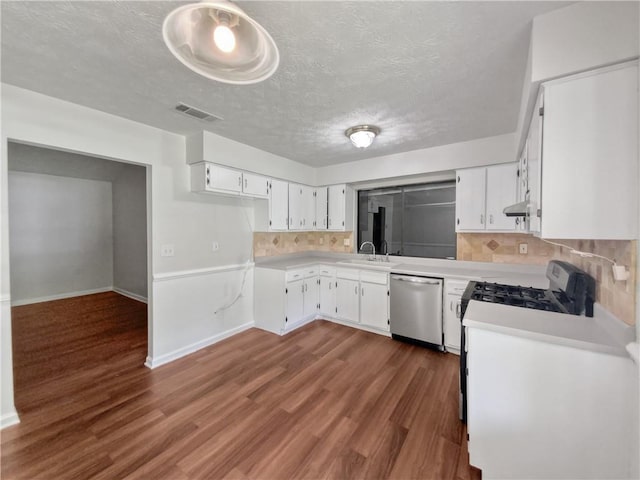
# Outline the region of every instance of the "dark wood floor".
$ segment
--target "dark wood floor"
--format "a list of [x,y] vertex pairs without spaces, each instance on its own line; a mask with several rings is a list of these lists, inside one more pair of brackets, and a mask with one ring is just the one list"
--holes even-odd
[[12,312],[17,407],[23,423],[1,431],[2,478],[47,479],[76,478],[204,479],[233,478],[287,479],[291,478],[452,479],[478,478],[478,472],[468,466],[464,431],[457,417],[457,357],[399,343],[388,338],[319,320],[282,338],[255,328],[152,371],[143,366],[146,350],[146,307],[117,294],[101,294],[15,308]]

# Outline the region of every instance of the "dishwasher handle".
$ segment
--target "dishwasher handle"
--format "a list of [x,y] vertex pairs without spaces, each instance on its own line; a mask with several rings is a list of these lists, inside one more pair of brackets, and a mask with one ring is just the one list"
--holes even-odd
[[427,278],[421,277],[399,276],[392,275],[391,278],[393,280],[409,282],[418,284],[437,285],[441,285],[441,280],[432,280]]

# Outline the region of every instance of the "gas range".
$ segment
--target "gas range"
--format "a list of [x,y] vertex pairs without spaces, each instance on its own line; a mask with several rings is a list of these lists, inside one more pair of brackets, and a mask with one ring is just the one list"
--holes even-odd
[[572,313],[573,305],[571,301],[564,292],[541,289],[484,282],[471,282],[465,294],[467,299],[534,309],[555,312],[568,313]]
[[[462,296],[460,321],[462,322],[469,302],[474,301],[488,302],[524,308],[575,315],[585,315],[592,318],[595,298],[595,279],[585,272],[566,262],[554,260],[547,265],[546,277],[551,281],[548,289],[542,289],[475,281],[469,282]],[[466,356],[466,341],[465,328],[461,326],[460,383],[460,418],[466,424],[466,377],[467,373]]]

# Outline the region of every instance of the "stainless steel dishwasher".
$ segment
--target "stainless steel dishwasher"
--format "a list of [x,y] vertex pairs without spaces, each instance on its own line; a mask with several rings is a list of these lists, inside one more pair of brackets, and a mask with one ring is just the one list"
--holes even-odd
[[444,351],[443,339],[442,302],[443,279],[397,274],[392,273],[390,277],[390,329],[393,338],[418,344]]

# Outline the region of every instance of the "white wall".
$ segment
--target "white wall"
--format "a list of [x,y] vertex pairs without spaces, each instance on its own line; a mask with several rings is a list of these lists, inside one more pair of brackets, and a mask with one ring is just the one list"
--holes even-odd
[[110,182],[19,172],[9,172],[11,295],[12,304],[16,305],[77,295],[94,291],[109,290],[113,284],[113,257],[112,194]]
[[604,2],[578,2],[561,9],[555,10],[534,18],[532,34],[532,51],[531,82],[538,82],[632,59],[638,56],[639,52],[638,2],[623,2],[608,1]]
[[[149,355],[153,366],[153,359],[185,351],[185,346],[196,344],[202,346],[202,332],[206,331],[211,342],[228,332],[246,327],[252,320],[252,289],[248,279],[242,295],[230,310],[207,316],[201,313],[215,311],[235,298],[242,284],[239,273],[251,258],[252,237],[250,225],[253,217],[252,201],[194,194],[189,191],[189,170],[186,162],[184,137],[101,112],[15,87],[2,84],[2,132],[0,173],[1,257],[0,297],[3,301],[0,333],[1,385],[1,414],[2,426],[15,421],[11,355],[11,318],[7,303],[10,297],[8,236],[9,232],[7,192],[7,142],[11,140],[148,166],[152,171],[147,193],[150,216],[147,220],[150,232],[149,263],[152,275],[163,275],[161,288],[156,288],[155,280],[151,291],[161,291],[163,297],[157,301],[152,293],[149,299]],[[174,257],[160,257],[160,246],[173,243],[176,252]],[[204,294],[188,298],[182,293],[196,288]],[[212,239],[220,242],[220,250],[214,253],[211,248]],[[213,305],[213,298],[222,305]],[[213,296],[211,288],[218,289]]]
[[381,179],[398,178],[410,175],[422,175],[430,173],[448,171],[463,168],[516,161],[514,133],[497,136],[453,144],[395,154],[324,167],[317,169],[316,178],[317,185],[325,185],[371,181]]
[[316,169],[292,160],[269,153],[218,135],[204,131],[187,137],[187,160],[189,164],[205,161],[224,165],[272,177],[314,186]]
[[147,197],[146,188],[146,170],[143,166],[126,165],[112,183],[113,227],[113,286],[115,290],[142,299],[146,299],[148,287],[147,276],[147,239],[146,206]]

